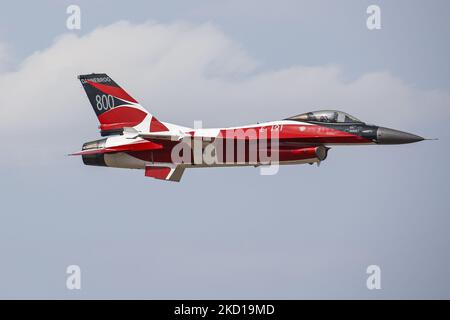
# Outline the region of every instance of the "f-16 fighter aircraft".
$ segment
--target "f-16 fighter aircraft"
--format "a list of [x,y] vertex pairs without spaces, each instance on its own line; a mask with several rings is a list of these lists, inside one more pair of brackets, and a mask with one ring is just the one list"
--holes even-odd
[[150,113],[106,74],[92,74],[78,76],[100,123],[99,127],[102,139],[84,143],[81,151],[72,155],[81,155],[85,165],[140,169],[145,170],[145,176],[168,181],[180,181],[185,168],[196,167],[241,166],[268,166],[290,164],[319,163],[326,159],[330,146],[345,145],[386,144],[403,144],[421,141],[425,139],[413,134],[378,126],[367,124],[344,112],[333,110],[324,110],[304,113],[281,120],[236,127],[207,129],[201,128],[194,129],[160,121]]

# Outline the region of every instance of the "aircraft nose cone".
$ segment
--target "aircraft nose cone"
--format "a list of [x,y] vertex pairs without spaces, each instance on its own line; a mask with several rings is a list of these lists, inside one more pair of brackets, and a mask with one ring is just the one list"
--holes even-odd
[[377,128],[377,144],[404,144],[416,142],[424,140],[424,138],[417,135],[388,128],[382,127]]

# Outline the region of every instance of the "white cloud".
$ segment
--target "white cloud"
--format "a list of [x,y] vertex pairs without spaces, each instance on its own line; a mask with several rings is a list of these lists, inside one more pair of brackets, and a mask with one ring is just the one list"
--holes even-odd
[[[42,141],[58,132],[64,132],[64,139],[81,137],[80,128],[95,133],[97,124],[92,110],[76,76],[83,73],[106,72],[152,112],[162,120],[190,126],[195,119],[203,120],[206,126],[226,126],[280,118],[320,108],[334,108],[346,111],[366,121],[388,126],[398,126],[404,129],[422,119],[425,113],[430,121],[437,115],[448,117],[449,95],[441,92],[417,90],[385,71],[366,74],[352,81],[343,81],[341,68],[334,66],[322,66],[312,67],[294,66],[285,69],[261,72],[257,71],[258,62],[252,58],[231,39],[211,24],[194,25],[187,23],[162,24],[154,23],[134,24],[120,22],[109,26],[99,28],[84,36],[69,34],[58,37],[50,47],[34,53],[21,63],[15,71],[0,73],[0,91],[2,95],[1,119],[3,124],[1,130],[8,136],[34,138]],[[0,61],[4,54],[0,45]],[[39,149],[45,148],[40,142]]]

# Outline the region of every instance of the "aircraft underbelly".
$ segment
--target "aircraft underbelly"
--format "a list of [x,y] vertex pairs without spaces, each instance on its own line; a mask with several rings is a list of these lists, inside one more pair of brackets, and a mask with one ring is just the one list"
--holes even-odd
[[124,168],[137,169],[145,169],[146,162],[137,158],[134,157],[126,153],[115,153],[111,154],[105,154],[104,157],[105,162],[108,167]]

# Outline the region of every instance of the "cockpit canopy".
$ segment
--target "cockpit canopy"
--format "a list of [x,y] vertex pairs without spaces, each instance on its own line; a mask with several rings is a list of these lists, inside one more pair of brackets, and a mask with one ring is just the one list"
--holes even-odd
[[291,120],[308,122],[310,121],[314,122],[331,123],[363,123],[360,120],[344,112],[339,111],[335,110],[321,110],[319,111],[310,112],[301,114],[287,118],[286,120]]

